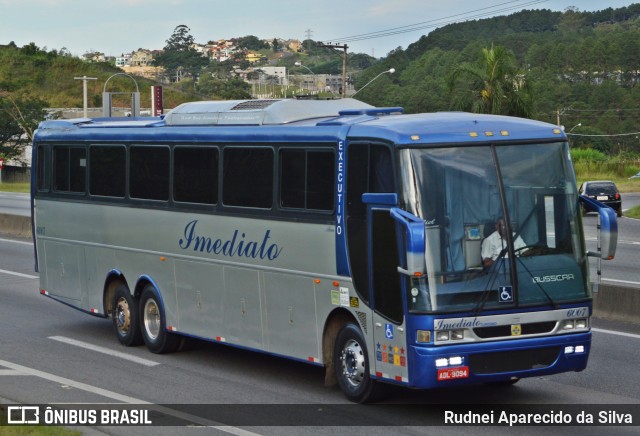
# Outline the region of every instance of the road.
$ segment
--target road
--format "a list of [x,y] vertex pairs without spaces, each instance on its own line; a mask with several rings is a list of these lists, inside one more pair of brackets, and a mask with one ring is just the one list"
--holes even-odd
[[12,193],[4,192],[0,192],[0,214],[4,214],[24,216],[30,216],[30,198],[29,194]]
[[[188,419],[205,427],[180,429],[180,433],[293,435],[302,434],[390,434],[466,434],[470,429],[443,425],[442,409],[457,406],[464,410],[473,410],[483,404],[491,404],[496,411],[515,405],[524,413],[539,404],[547,409],[612,410],[622,413],[631,404],[635,427],[606,428],[607,434],[637,434],[640,423],[640,373],[636,370],[640,356],[640,327],[594,320],[593,346],[589,366],[584,372],[526,379],[509,388],[478,386],[422,392],[396,388],[390,390],[384,407],[358,406],[349,404],[338,389],[323,387],[323,370],[306,364],[214,344],[195,342],[188,349],[170,355],[154,355],[142,347],[125,348],[118,343],[109,320],[92,317],[39,295],[37,274],[33,272],[32,248],[28,240],[0,239],[0,364],[0,403],[44,404],[59,403],[85,404],[106,403],[151,407],[148,403],[155,403],[168,418],[153,414],[156,425],[167,419]],[[101,433],[123,435],[147,435],[149,427],[98,427]],[[478,427],[472,430],[478,435],[514,434],[513,427]],[[518,427],[518,434],[538,435],[542,429],[535,427]],[[553,427],[552,434],[574,434],[576,430],[569,427]],[[580,428],[582,434],[603,434],[603,427]],[[156,428],[153,434],[176,434],[176,427]],[[424,426],[436,422],[438,427]],[[206,408],[204,416],[198,407]]]
[[[618,244],[615,259],[610,261],[602,261],[602,282],[629,287],[640,288],[640,274],[637,269],[640,262],[640,220],[624,217],[618,218]],[[596,251],[597,221],[597,216],[594,212],[582,218],[588,250]],[[623,195],[624,209],[640,204],[640,193],[631,193]],[[591,281],[596,283],[598,262],[597,258],[591,258],[590,265]]]

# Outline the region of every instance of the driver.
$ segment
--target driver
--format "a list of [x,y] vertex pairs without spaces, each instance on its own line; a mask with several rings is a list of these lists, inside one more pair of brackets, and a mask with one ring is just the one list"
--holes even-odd
[[[498,218],[496,222],[496,230],[482,242],[481,251],[481,255],[483,262],[483,267],[487,268],[491,266],[495,260],[499,257],[501,252],[507,247],[507,242],[505,238],[506,226],[503,218]],[[518,250],[526,245],[519,235],[514,241],[514,250]],[[504,257],[507,257],[505,249]]]

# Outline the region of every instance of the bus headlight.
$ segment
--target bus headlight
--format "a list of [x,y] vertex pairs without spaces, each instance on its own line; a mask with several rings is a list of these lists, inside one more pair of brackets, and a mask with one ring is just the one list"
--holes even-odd
[[448,366],[449,362],[447,358],[440,358],[435,360],[435,366],[439,368]]
[[586,329],[588,326],[588,320],[586,319],[579,319],[575,321],[575,328],[578,329]]
[[449,360],[449,364],[452,366],[458,366],[462,365],[463,361],[463,358],[460,356],[456,356],[454,357],[450,357]]
[[451,340],[460,340],[464,339],[464,330],[453,330],[455,331],[451,331],[451,336],[450,334]]
[[449,332],[450,331],[438,331],[436,334],[436,341],[447,341],[450,339]]
[[565,330],[571,330],[575,328],[575,321],[573,320],[564,320],[562,324],[562,329]]

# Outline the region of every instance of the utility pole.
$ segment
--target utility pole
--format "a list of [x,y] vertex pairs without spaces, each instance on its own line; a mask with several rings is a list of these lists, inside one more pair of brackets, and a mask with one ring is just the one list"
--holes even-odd
[[341,97],[344,98],[346,97],[346,74],[347,54],[348,44],[334,44],[330,43],[326,44],[321,42],[317,42],[319,47],[329,48],[342,49],[343,51],[342,79],[342,88]]
[[82,77],[74,77],[75,80],[82,80],[83,82],[83,116],[84,118],[88,118],[88,99],[87,82],[90,80],[97,80],[97,78],[96,78],[84,76]]

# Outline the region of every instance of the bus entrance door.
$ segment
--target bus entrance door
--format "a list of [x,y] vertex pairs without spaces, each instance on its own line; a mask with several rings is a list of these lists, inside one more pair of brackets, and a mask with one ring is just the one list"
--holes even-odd
[[391,215],[389,207],[369,204],[368,216],[369,258],[371,301],[373,310],[375,370],[377,378],[388,379],[401,382],[408,382],[406,353],[407,348],[401,287],[401,276],[398,271],[400,242],[397,222]]

